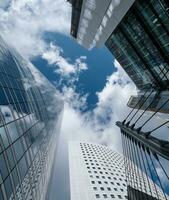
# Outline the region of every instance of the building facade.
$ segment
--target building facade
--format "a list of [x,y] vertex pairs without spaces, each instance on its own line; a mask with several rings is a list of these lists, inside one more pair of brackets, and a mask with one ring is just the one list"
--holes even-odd
[[135,83],[138,89],[140,90],[153,87],[158,89],[159,88],[164,89],[168,87],[168,81],[169,75],[168,71],[169,67],[169,60],[168,56],[169,48],[169,37],[168,33],[169,29],[168,25],[169,23],[168,8],[166,4],[167,1],[155,0],[148,1],[144,0],[136,0],[135,2],[109,37],[107,41],[106,40],[106,45],[124,69]]
[[46,193],[49,180],[55,152],[56,151],[63,107],[63,103],[54,87],[49,82],[34,66],[26,61],[0,37],[0,200],[44,200]]
[[112,32],[116,27],[119,23],[128,10],[134,2],[134,0],[129,0],[125,1],[119,0],[120,1],[108,0],[104,0],[104,4],[102,0],[93,1],[95,0],[68,0],[72,5],[72,17],[71,30],[70,32],[73,37],[76,38],[77,42],[85,47],[85,48],[90,49],[95,46],[99,47],[104,45],[104,44]]
[[[70,184],[71,200],[80,200],[109,199],[121,199],[140,200],[144,199],[149,200],[158,200],[156,199],[164,200],[165,198],[162,192],[158,186],[151,180],[138,168],[128,159],[124,160],[123,156],[107,147],[102,145],[98,145],[90,143],[76,142],[69,142],[69,160],[70,180]],[[126,174],[125,172],[127,168],[125,167],[130,167],[130,173]],[[158,191],[156,194],[156,190]]]

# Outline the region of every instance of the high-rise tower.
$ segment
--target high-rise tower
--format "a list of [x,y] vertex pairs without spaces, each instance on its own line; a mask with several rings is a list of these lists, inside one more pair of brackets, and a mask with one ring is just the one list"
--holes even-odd
[[44,200],[46,193],[58,140],[61,118],[63,107],[63,103],[54,87],[32,64],[26,61],[12,48],[7,45],[0,36],[0,200],[36,200]]
[[[70,180],[70,184],[71,200],[80,200],[109,199],[109,200],[114,199],[119,200],[117,199],[142,200],[142,199],[149,200],[158,200],[156,199],[164,200],[165,198],[162,192],[159,187],[150,180],[148,176],[138,168],[129,160],[124,158],[123,156],[107,147],[102,145],[98,145],[90,143],[78,142],[69,142],[69,160]],[[125,173],[126,167],[130,167],[131,171],[126,177]],[[142,175],[140,178],[140,173]]]

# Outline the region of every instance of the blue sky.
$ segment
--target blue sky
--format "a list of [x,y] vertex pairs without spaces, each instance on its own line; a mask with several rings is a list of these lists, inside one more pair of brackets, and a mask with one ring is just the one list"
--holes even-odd
[[[87,57],[86,62],[88,69],[82,73],[79,74],[79,78],[76,82],[76,90],[74,90],[78,93],[84,94],[88,94],[87,101],[87,107],[85,111],[91,110],[91,109],[95,108],[96,104],[98,100],[96,93],[97,91],[101,91],[104,87],[106,82],[106,77],[111,75],[116,70],[113,66],[113,61],[114,59],[112,55],[107,49],[108,48],[104,47],[100,49],[95,48],[90,51],[89,51],[76,43],[74,39],[69,36],[62,35],[57,33],[51,33],[47,32],[49,33],[44,33],[44,38],[47,43],[53,42],[51,43],[56,44],[59,46],[63,49],[64,55],[65,57],[70,58],[70,63],[74,63],[76,59],[82,55]],[[39,57],[35,57],[32,59],[32,63],[51,81],[57,82],[61,78],[59,74],[54,73],[54,68],[50,68],[47,61],[40,56]],[[63,84],[68,84],[65,79],[65,81],[60,85],[55,84],[59,90],[62,90]]]
[[4,9],[0,9],[0,25],[1,33],[5,40],[15,47],[23,57],[32,62],[56,87],[60,92],[65,104],[59,143],[58,152],[56,156],[56,163],[53,171],[51,188],[49,196],[49,200],[59,199],[64,200],[69,200],[69,194],[68,158],[67,149],[67,143],[71,140],[80,140],[108,145],[113,149],[122,153],[120,131],[115,125],[116,121],[123,120],[129,110],[126,106],[128,100],[131,95],[136,93],[136,88],[119,64],[105,47],[99,49],[95,48],[89,51],[80,46],[69,35],[70,30],[71,8],[69,4],[63,0],[27,0],[7,1],[3,0],[0,5]]

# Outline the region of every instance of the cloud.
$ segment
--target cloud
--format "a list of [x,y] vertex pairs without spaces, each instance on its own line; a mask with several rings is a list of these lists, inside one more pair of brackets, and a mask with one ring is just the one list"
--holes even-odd
[[50,43],[48,49],[42,54],[42,58],[46,60],[50,66],[56,68],[55,71],[55,72],[59,74],[63,77],[67,77],[70,75],[78,75],[80,72],[88,69],[87,66],[86,62],[85,64],[86,56],[80,56],[80,57],[76,59],[74,63],[70,63],[70,58],[64,58],[62,54],[63,54],[63,49],[57,46],[52,43]]
[[9,4],[10,4],[10,0],[1,0],[0,3],[0,8],[5,9],[7,9]]
[[55,32],[67,35],[69,34],[70,26],[71,13],[71,9],[70,5],[62,0],[52,1],[54,0],[11,0],[8,4],[8,9],[1,9],[5,7],[4,6],[0,8],[0,26],[2,36],[11,44],[25,57],[30,58],[33,56],[41,55],[48,46],[42,37],[45,32]]
[[[45,41],[44,36],[46,32],[54,32],[63,34],[68,36],[69,34],[71,22],[71,7],[69,3],[65,1],[61,0],[54,1],[52,0],[12,0],[5,3],[5,7],[9,7],[5,10],[3,5],[0,8],[0,25],[1,33],[3,37],[8,43],[16,48],[23,57],[29,60],[36,57],[36,56],[40,56],[48,62],[49,66],[53,67],[55,73],[59,74],[61,78],[60,83],[67,78],[69,85],[73,83],[78,80],[78,76],[81,71],[87,70],[87,66],[85,62],[86,58],[85,56],[81,56],[73,61],[69,58],[66,58],[64,54],[63,49],[56,44]],[[4,5],[4,3],[1,4]]]
[[94,111],[96,118],[104,119],[102,120],[105,121],[105,119],[109,119],[110,123],[113,120],[124,119],[125,115],[129,110],[129,109],[126,105],[128,100],[131,95],[136,93],[136,89],[134,85],[127,76],[122,68],[116,60],[114,62],[114,66],[117,70],[117,71],[107,78],[107,82],[105,86],[101,92],[97,92],[98,100],[97,106],[95,110]]
[[[126,104],[131,94],[137,93],[135,87],[116,60],[113,65],[116,67],[117,71],[107,78],[107,82],[105,86],[101,92],[97,92],[98,102],[96,108],[92,111],[85,113],[80,113],[80,108],[86,107],[86,100],[87,96],[83,96],[75,92],[75,88],[71,88],[65,87],[63,95],[66,103],[63,120],[62,130],[62,134],[68,137],[68,140],[83,140],[90,141],[110,146],[118,151],[122,152],[121,145],[121,136],[119,128],[114,123],[119,120],[122,121],[127,114],[129,109]],[[78,109],[74,109],[76,104]]]
[[48,48],[44,53],[43,51],[42,58],[44,59],[49,63],[47,64],[52,65],[57,63],[57,61],[58,63],[60,59],[60,55],[63,51],[62,49],[57,46],[56,46],[52,43],[50,43]]
[[85,110],[87,105],[86,104],[88,94],[82,95],[78,93],[75,92],[75,87],[70,87],[64,86],[62,90],[62,94],[64,102],[68,105],[66,106],[69,107],[74,110],[78,111],[79,113],[80,114],[79,110],[80,111],[81,111]]

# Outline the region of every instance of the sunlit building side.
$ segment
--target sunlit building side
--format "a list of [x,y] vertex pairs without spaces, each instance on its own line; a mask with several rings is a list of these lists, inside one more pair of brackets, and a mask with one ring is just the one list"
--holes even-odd
[[61,121],[63,107],[63,103],[54,87],[32,64],[26,61],[0,37],[0,200],[40,200],[44,200],[47,190],[48,183],[50,178],[54,157],[57,146]]

